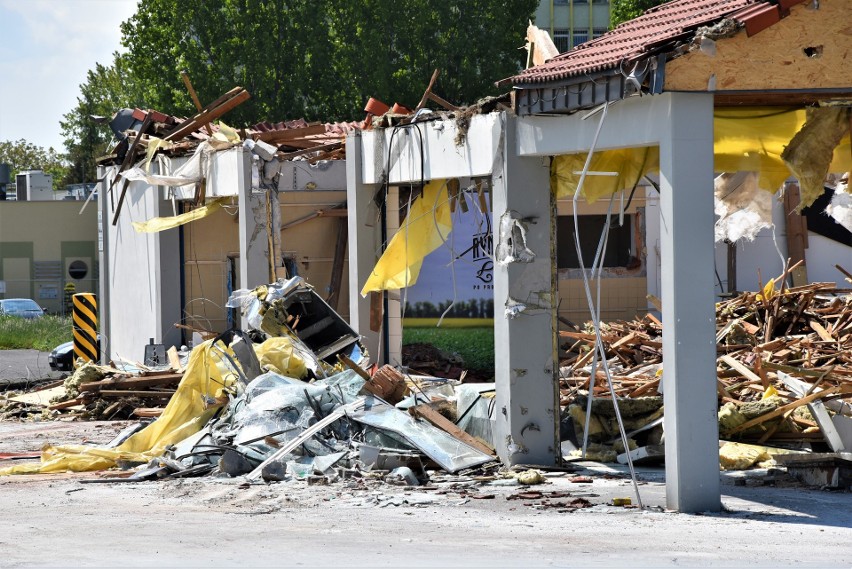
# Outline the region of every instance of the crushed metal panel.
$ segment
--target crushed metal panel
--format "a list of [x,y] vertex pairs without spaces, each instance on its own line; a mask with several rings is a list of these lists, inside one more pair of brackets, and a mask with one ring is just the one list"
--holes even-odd
[[485,454],[426,422],[413,419],[410,415],[386,404],[379,399],[368,400],[363,410],[352,413],[350,417],[360,423],[399,434],[407,441],[422,452],[448,472],[453,473],[494,460],[492,456]]

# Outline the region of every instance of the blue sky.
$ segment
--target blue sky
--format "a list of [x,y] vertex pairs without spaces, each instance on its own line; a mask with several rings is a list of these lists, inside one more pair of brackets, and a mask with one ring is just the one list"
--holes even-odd
[[76,105],[80,84],[85,81],[87,71],[97,63],[111,64],[113,52],[120,49],[120,23],[132,16],[136,8],[137,0],[0,0],[0,141],[24,139],[39,146],[65,152],[58,121]]

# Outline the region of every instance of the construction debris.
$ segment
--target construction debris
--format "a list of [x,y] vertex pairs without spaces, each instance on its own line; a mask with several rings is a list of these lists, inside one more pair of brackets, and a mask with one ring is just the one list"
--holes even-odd
[[[41,464],[20,465],[7,469],[3,474],[99,470],[116,466],[135,470],[125,481],[208,475],[244,478],[246,482],[301,480],[316,485],[354,476],[376,476],[388,483],[415,486],[426,484],[437,468],[448,473],[468,472],[495,463],[492,440],[481,440],[481,424],[471,435],[446,416],[456,418],[459,381],[406,375],[388,365],[370,374],[364,367],[368,360],[355,332],[299,277],[233,293],[228,305],[240,309],[250,328],[248,332],[233,330],[196,346],[185,363],[176,353],[178,370],[153,370],[131,375],[111,367],[83,364],[62,386],[62,401],[47,405],[47,409],[80,418],[133,415],[160,416],[141,430],[132,429],[107,448],[45,447]],[[534,470],[518,476],[521,484],[538,484],[545,480]],[[465,408],[461,418],[480,417],[481,413]]]
[[[722,453],[722,468],[748,467],[785,451],[777,448],[849,451],[852,447],[846,420],[852,418],[852,291],[830,283],[816,283],[789,289],[784,282],[792,267],[757,292],[746,292],[717,304],[717,364],[720,437],[725,440],[768,445],[770,449],[757,452],[748,461],[742,452],[726,459],[728,450]],[[664,374],[662,347],[662,322],[651,313],[640,319],[603,324],[601,338],[632,453],[635,458],[660,457],[664,443],[662,385]],[[605,374],[599,363],[595,376],[591,417],[586,417],[595,334],[589,329],[559,332],[564,354],[561,363],[560,396],[564,409],[563,436],[579,448],[584,429],[588,428],[587,458],[610,461],[626,456],[620,441]],[[582,449],[572,452],[572,456],[582,455]]]

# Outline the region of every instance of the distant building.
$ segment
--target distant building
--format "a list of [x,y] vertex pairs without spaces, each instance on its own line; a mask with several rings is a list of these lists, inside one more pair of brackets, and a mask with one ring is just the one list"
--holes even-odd
[[567,51],[577,45],[602,35],[609,29],[611,8],[609,0],[541,0],[535,14],[535,25],[549,32],[556,46],[560,53]]
[[53,180],[52,175],[47,174],[40,170],[28,170],[19,172],[16,176],[16,201],[48,201],[53,200]]
[[51,200],[14,200],[0,201],[0,298],[32,298],[52,314],[63,314],[63,292],[67,284],[73,283],[77,292],[97,292],[99,279],[97,207],[89,206],[83,212],[79,203],[58,202]]
[[[89,183],[70,184],[65,186],[65,192],[54,192],[54,199],[58,201],[81,201],[86,200],[93,191],[95,191],[97,184],[93,182]],[[96,193],[95,198],[98,197]]]

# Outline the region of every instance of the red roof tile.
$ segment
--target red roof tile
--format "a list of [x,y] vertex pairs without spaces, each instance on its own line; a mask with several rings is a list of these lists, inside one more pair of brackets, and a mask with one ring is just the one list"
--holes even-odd
[[780,11],[778,6],[768,0],[675,0],[646,11],[642,16],[623,23],[599,38],[587,42],[540,65],[525,70],[516,76],[500,82],[500,84],[525,84],[550,82],[603,71],[621,69],[629,71],[634,63],[656,53],[678,41],[690,39],[698,27],[712,24],[724,18],[732,18],[744,24],[748,34],[752,35],[771,25],[785,15],[790,6],[805,0],[785,0],[784,13]]

